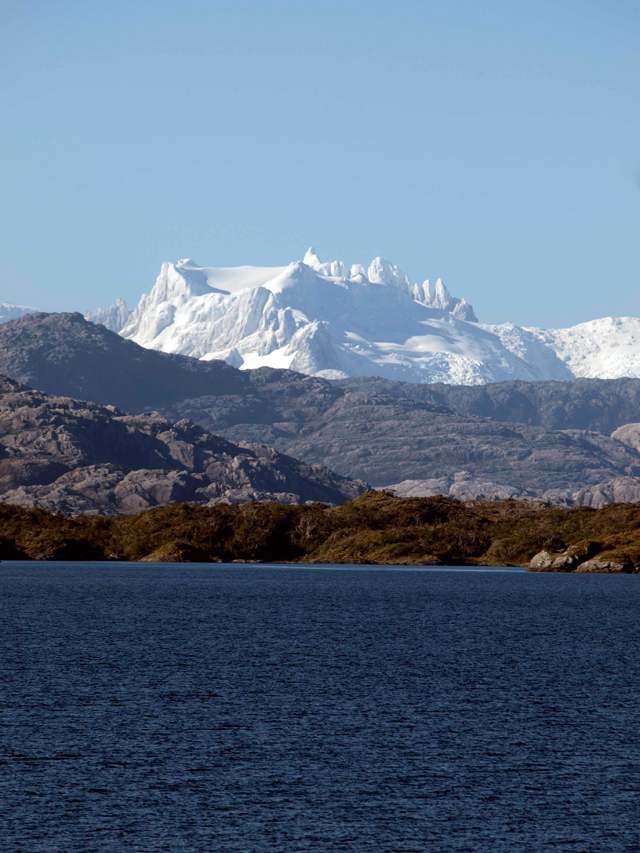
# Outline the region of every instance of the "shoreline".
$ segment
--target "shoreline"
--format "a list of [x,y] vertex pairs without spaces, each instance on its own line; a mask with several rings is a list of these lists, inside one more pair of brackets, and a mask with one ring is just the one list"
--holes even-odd
[[409,568],[493,568],[566,573],[638,573],[640,569],[640,504],[612,504],[597,510],[585,507],[569,508],[511,500],[462,502],[446,497],[400,498],[386,492],[369,491],[339,506],[283,504],[264,502],[202,506],[185,503],[157,507],[126,516],[65,515],[41,509],[0,504],[0,561],[165,563],[251,565],[393,566]]

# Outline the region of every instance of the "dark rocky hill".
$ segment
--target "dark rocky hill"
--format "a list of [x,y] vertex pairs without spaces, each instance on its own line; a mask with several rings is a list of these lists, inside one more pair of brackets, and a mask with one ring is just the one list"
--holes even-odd
[[[216,409],[227,423],[273,422],[278,413],[264,392],[277,385],[279,396],[277,403],[287,405],[286,397],[298,397],[305,421],[327,409],[326,402],[353,393],[414,401],[441,410],[556,430],[577,429],[608,434],[624,424],[640,422],[640,379],[626,378],[613,380],[589,379],[532,382],[514,381],[477,386],[421,385],[386,380],[378,377],[359,377],[333,381],[314,379],[312,385],[300,386],[300,374],[278,370],[239,371],[220,361],[205,362],[188,357],[147,350],[99,325],[88,322],[81,314],[38,314],[28,315],[0,326],[0,373],[44,392],[116,405],[128,411],[139,412],[197,397],[226,396]],[[293,390],[288,394],[283,390],[291,381]]]
[[324,464],[341,474],[365,479],[375,485],[385,485],[411,479],[451,478],[463,471],[472,484],[465,497],[475,497],[473,482],[481,478],[514,494],[542,495],[551,490],[571,490],[625,476],[640,476],[640,457],[636,451],[601,433],[578,431],[559,431],[455,413],[437,401],[404,395],[405,384],[380,381],[333,382],[284,371],[264,369],[248,372],[254,389],[251,394],[184,400],[164,410],[170,418],[187,417],[232,440],[262,441],[305,461]]
[[513,381],[477,386],[459,386],[439,384],[423,385],[387,381],[376,377],[366,377],[337,381],[344,389],[390,394],[399,397],[442,405],[459,414],[487,417],[504,422],[518,423],[556,430],[576,429],[601,432],[608,434],[623,424],[640,421],[640,379],[626,378],[612,380],[600,379],[579,379],[564,381],[541,381],[537,382]]
[[220,362],[206,362],[146,350],[75,314],[25,316],[0,327],[0,371],[49,393],[114,404],[138,414],[154,408],[170,421],[187,419],[233,442],[247,441],[267,444],[286,454],[380,486],[408,480],[430,481],[429,489],[463,497],[538,496],[561,502],[603,503],[612,500],[636,500],[640,490],[640,454],[607,433],[628,422],[640,422],[640,380],[633,379],[527,383],[513,382],[475,387],[407,384],[370,377],[333,381],[270,368],[240,372]]
[[205,362],[183,356],[166,354],[144,349],[101,326],[88,322],[80,313],[38,314],[21,317],[16,321],[0,325],[0,373],[26,385],[50,394],[94,401],[103,405],[111,404],[130,412],[139,413],[186,398],[208,394],[239,393],[250,384],[244,374],[221,361]]
[[0,500],[25,507],[38,506],[69,513],[88,512],[110,515],[129,514],[150,506],[186,501],[209,505],[222,501],[273,500],[284,503],[315,501],[339,503],[362,492],[366,485],[341,478],[325,468],[312,467],[258,444],[232,443],[185,420],[172,424],[156,413],[129,415],[118,409],[30,390],[9,379],[0,378]]

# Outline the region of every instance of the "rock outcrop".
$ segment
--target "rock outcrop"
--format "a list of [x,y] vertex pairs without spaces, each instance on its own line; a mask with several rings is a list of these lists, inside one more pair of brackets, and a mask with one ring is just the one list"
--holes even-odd
[[242,442],[234,444],[185,420],[173,424],[158,414],[129,415],[119,409],[33,391],[7,379],[0,379],[0,500],[24,507],[38,506],[65,513],[130,514],[151,506],[187,501],[207,505],[254,500],[272,500],[284,503],[319,501],[336,504],[362,492],[367,486],[335,475],[326,468],[309,466],[265,446]]
[[604,550],[601,542],[583,542],[569,547],[561,554],[554,557],[548,550],[544,550],[535,555],[529,563],[527,570],[537,572],[607,573],[631,573],[635,571],[634,564],[628,554],[616,551]]
[[575,570],[576,573],[612,573],[617,574],[634,572],[634,567],[628,556],[624,555],[619,556],[615,554],[615,558],[610,558],[600,557],[596,559],[587,560],[579,565]]
[[528,568],[529,571],[550,571],[553,564],[554,559],[548,550],[542,550],[531,559]]
[[570,572],[577,568],[580,564],[585,562],[597,554],[601,547],[601,543],[594,543],[590,542],[571,546],[567,549],[552,562],[550,569],[552,571],[563,571]]
[[640,452],[640,423],[627,423],[615,429],[611,434],[611,437],[619,441],[638,452]]

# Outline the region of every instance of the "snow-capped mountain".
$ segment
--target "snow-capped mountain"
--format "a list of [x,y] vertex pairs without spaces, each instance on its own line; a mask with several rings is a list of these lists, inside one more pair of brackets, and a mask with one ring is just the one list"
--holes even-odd
[[[547,357],[550,352],[563,363],[570,372],[569,378],[598,378],[611,379],[625,377],[640,377],[640,319],[632,317],[606,317],[563,329],[541,329],[522,327],[506,324],[483,327],[499,336],[502,343],[514,353],[534,365],[544,374],[547,369]],[[568,378],[549,374],[542,378]]]
[[164,264],[153,288],[130,313],[122,299],[110,308],[86,315],[145,347],[207,359],[221,359],[238,368],[277,367],[330,378],[369,375],[414,382],[442,382],[456,384],[479,384],[515,379],[523,380],[640,376],[640,320],[632,318],[607,318],[556,331],[510,325],[481,325],[466,300],[452,296],[441,281],[412,284],[399,268],[379,257],[366,268],[357,264],[350,267],[339,261],[323,263],[311,248],[302,260],[282,267],[203,268],[190,259]]
[[13,320],[25,315],[25,314],[36,313],[37,309],[31,307],[15,305],[7,302],[0,302],[0,324]]
[[93,322],[104,326],[112,331],[120,332],[126,324],[132,314],[125,302],[121,298],[117,298],[116,303],[109,307],[86,313],[85,317]]

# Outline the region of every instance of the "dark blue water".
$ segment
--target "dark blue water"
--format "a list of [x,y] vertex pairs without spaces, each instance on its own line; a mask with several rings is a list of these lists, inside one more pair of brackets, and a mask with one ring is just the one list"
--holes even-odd
[[557,851],[640,851],[640,577],[547,575],[510,572],[311,570],[293,568],[16,563],[0,565],[2,653],[1,673],[0,844],[2,851],[89,853],[97,851],[212,851],[236,853],[307,851],[468,851],[494,853]]

